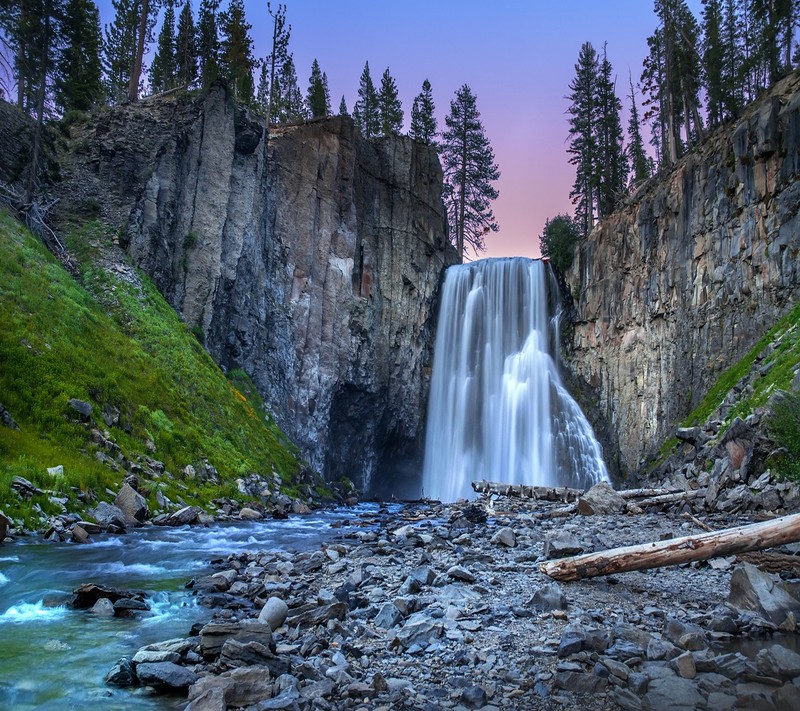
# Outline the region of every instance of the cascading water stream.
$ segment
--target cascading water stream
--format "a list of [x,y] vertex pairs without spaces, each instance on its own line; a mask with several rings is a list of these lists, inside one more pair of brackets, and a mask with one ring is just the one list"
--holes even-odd
[[585,416],[561,382],[555,355],[558,349],[558,315],[550,317],[548,305],[558,303],[558,289],[549,266],[540,261],[518,258],[482,260],[471,264],[450,267],[446,273],[437,333],[429,405],[422,495],[447,502],[472,495],[470,482],[482,479],[527,485],[586,487],[608,478],[600,447]]

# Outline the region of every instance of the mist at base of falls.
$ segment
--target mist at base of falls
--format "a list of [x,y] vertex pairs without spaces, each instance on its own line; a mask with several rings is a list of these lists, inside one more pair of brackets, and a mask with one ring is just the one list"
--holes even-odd
[[558,370],[558,288],[549,266],[541,261],[514,259],[491,259],[450,267],[445,275],[436,341],[428,413],[422,495],[445,502],[472,497],[471,482],[483,479],[505,483],[586,488],[608,477],[601,449],[584,414],[563,385]]

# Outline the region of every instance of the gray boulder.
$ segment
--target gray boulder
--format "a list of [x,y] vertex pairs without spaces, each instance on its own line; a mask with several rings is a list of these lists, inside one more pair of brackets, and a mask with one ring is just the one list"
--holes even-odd
[[544,554],[546,558],[558,558],[582,553],[584,549],[583,546],[576,536],[568,531],[561,530],[547,537],[544,546]]
[[125,516],[120,508],[106,502],[100,502],[94,509],[89,512],[96,522],[105,528],[111,525],[124,530],[127,526]]
[[626,503],[622,496],[617,492],[606,482],[599,482],[586,492],[578,501],[578,512],[584,515],[603,515],[616,514],[624,512],[626,508]]
[[122,511],[127,525],[132,526],[137,526],[142,524],[148,518],[149,510],[145,499],[132,487],[127,483],[123,483],[121,488],[114,501],[114,505]]
[[390,629],[396,626],[402,621],[403,617],[402,613],[393,602],[386,602],[381,609],[375,618],[374,621],[375,626],[384,629]]
[[756,658],[756,663],[758,671],[765,676],[781,678],[791,678],[800,676],[800,654],[778,644],[774,644],[759,651]]
[[132,664],[131,659],[127,657],[122,657],[116,663],[106,675],[104,679],[105,683],[116,686],[126,687],[131,686],[135,683],[135,677]]
[[85,422],[89,420],[91,416],[93,408],[91,403],[74,398],[70,398],[67,403],[70,409],[77,413],[80,420]]
[[144,663],[136,665],[136,675],[141,684],[157,687],[167,687],[173,689],[186,689],[197,681],[198,675],[189,669],[170,662],[157,662],[155,663]]
[[558,584],[554,582],[543,586],[536,591],[531,599],[530,604],[537,610],[542,611],[567,610],[567,602],[566,597]]
[[736,568],[732,574],[730,591],[728,602],[737,609],[753,611],[777,625],[781,625],[791,613],[796,619],[800,617],[800,600],[790,594],[782,584],[777,576],[766,573],[747,562]]

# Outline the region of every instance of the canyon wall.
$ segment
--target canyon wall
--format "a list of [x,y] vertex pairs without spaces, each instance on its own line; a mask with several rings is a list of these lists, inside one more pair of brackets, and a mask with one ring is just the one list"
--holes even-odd
[[622,471],[635,471],[703,397],[720,374],[742,356],[800,296],[799,264],[800,238],[800,73],[783,79],[771,92],[746,110],[742,118],[721,129],[681,159],[672,171],[643,185],[618,212],[603,221],[582,245],[567,279],[575,302],[571,367],[574,373],[598,394],[597,409],[615,451],[605,453],[612,460],[618,453]]
[[435,151],[401,136],[365,142],[347,116],[271,130],[266,150],[263,126],[233,101],[222,85],[198,98],[185,95],[114,108],[76,143],[67,171],[75,204],[99,194],[105,217],[123,226],[120,239],[134,263],[146,272],[223,368],[242,368],[252,377],[281,428],[312,465],[332,480],[346,475],[360,486],[403,494],[403,481],[417,471],[422,444],[424,412],[434,337],[435,299],[444,268],[453,261],[441,196],[441,169]]

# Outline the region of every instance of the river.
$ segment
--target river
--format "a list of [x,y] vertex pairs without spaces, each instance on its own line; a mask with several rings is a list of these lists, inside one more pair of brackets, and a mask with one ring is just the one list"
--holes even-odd
[[[184,586],[189,579],[209,572],[212,560],[245,550],[280,550],[295,552],[312,549],[333,537],[332,525],[343,520],[374,519],[378,506],[364,504],[285,519],[228,523],[182,528],[146,527],[121,536],[98,535],[90,545],[45,543],[39,538],[23,539],[11,545],[0,546],[0,709],[29,710],[101,709],[115,711],[183,708],[186,699],[156,695],[145,688],[127,690],[106,686],[103,677],[120,656],[131,656],[145,644],[188,635],[193,623],[211,618],[211,610],[197,605],[193,593]],[[105,617],[66,607],[63,603],[75,587],[88,582],[146,591],[152,610],[136,618]]]

